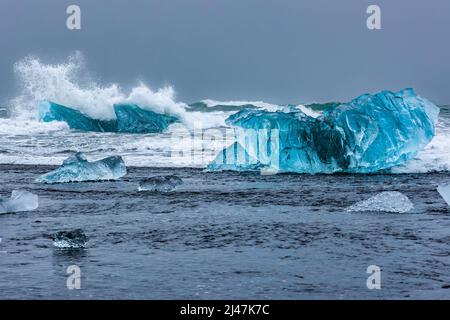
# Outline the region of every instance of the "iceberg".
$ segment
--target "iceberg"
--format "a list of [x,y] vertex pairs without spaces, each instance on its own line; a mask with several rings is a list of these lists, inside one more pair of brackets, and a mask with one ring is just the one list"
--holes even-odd
[[118,105],[114,105],[114,109],[117,119],[117,132],[128,133],[156,133],[164,131],[169,125],[178,121],[176,117],[157,113],[149,110],[145,110],[134,104],[122,104]]
[[138,189],[140,191],[163,192],[169,192],[175,190],[175,188],[183,183],[183,179],[173,175],[168,176],[157,176],[146,179],[140,182]]
[[381,212],[400,213],[404,213],[408,212],[414,208],[414,206],[407,196],[399,192],[382,192],[366,200],[357,203],[353,205],[346,209],[347,212]]
[[443,186],[438,186],[437,190],[439,193],[449,206],[450,206],[450,185],[441,185]]
[[92,162],[88,161],[83,153],[76,153],[76,154],[68,158],[63,162],[62,166],[48,173],[43,175],[36,179],[36,182],[50,184],[59,183],[107,180],[116,180],[127,174],[127,170],[123,159],[119,156],[114,156]]
[[439,108],[427,100],[416,95],[412,88],[397,92],[383,91],[374,95],[365,94],[347,103],[331,103],[317,119],[290,105],[283,110],[272,112],[264,110],[245,109],[227,118],[227,124],[234,127],[237,142],[253,161],[246,165],[235,161],[244,157],[231,157],[222,154],[232,150],[223,150],[208,166],[207,170],[254,170],[254,164],[258,162],[260,166],[280,172],[321,173],[347,172],[352,173],[369,173],[387,169],[404,163],[412,158],[430,142],[434,136],[439,112]]
[[53,245],[58,248],[63,249],[77,249],[84,248],[87,242],[87,238],[82,229],[76,229],[71,231],[61,231],[54,234],[52,238],[53,240]]
[[169,125],[178,121],[176,117],[169,115],[161,114],[148,110],[143,109],[134,104],[118,104],[114,105],[114,111],[117,119],[109,120],[94,119],[77,110],[48,101],[42,101],[39,106],[39,117],[42,122],[61,121],[66,122],[71,129],[86,131],[101,132],[139,133],[156,133],[163,132]]
[[10,213],[17,212],[30,211],[34,210],[38,208],[38,196],[30,192],[23,190],[13,190],[10,199],[0,199],[0,213]]
[[117,125],[115,120],[100,120],[91,118],[77,110],[73,109],[48,101],[42,101],[39,105],[39,117],[42,122],[61,121],[67,123],[70,128],[83,131],[106,132],[117,132]]
[[213,162],[208,165],[207,171],[258,171],[263,169],[264,167],[259,161],[249,155],[245,149],[237,142],[235,142],[227,148],[223,150],[218,154]]

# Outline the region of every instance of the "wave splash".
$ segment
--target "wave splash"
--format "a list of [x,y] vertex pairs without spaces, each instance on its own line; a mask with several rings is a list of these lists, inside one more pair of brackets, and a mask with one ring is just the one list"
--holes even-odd
[[38,120],[38,106],[41,101],[48,100],[75,109],[92,118],[102,120],[112,120],[116,118],[113,105],[118,104],[135,104],[144,109],[158,113],[171,115],[177,117],[189,128],[211,127],[224,125],[225,116],[223,112],[208,113],[196,112],[188,112],[189,107],[186,103],[176,101],[174,87],[168,86],[154,91],[145,84],[141,82],[127,93],[117,84],[102,85],[89,78],[89,73],[86,69],[84,59],[80,52],[68,57],[66,63],[56,64],[45,64],[37,57],[28,57],[14,64],[14,70],[20,84],[21,94],[10,102],[11,115],[16,119],[29,120]]

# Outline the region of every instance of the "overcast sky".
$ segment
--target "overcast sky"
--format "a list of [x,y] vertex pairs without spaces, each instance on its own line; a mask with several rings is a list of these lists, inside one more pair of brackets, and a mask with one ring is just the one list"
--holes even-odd
[[[263,100],[275,103],[288,103],[337,100],[346,101],[362,93],[385,89],[396,90],[406,87],[413,87],[423,96],[439,104],[450,104],[450,1],[446,0],[340,0],[99,0],[0,0],[0,98],[10,97],[15,87],[13,63],[32,53],[47,62],[63,62],[67,56],[77,50],[83,52],[91,72],[105,83],[116,82],[126,87],[134,85],[142,78],[152,89],[169,84],[174,86],[179,100],[191,102],[206,98],[225,100]],[[66,27],[66,7],[71,4],[79,4],[82,12],[82,31],[69,31]],[[369,4],[379,4],[382,14],[382,30],[372,31],[366,28],[366,9]]]

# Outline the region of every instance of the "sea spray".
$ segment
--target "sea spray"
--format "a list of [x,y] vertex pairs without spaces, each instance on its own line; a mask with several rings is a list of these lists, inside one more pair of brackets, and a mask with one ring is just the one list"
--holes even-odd
[[27,57],[15,64],[14,69],[21,91],[20,95],[10,100],[9,107],[13,118],[25,120],[38,120],[38,107],[40,102],[46,100],[75,108],[84,114],[94,119],[105,120],[115,119],[114,104],[135,104],[145,109],[158,113],[170,115],[177,117],[189,128],[198,127],[214,127],[224,125],[224,121],[227,115],[222,112],[205,113],[199,112],[188,112],[189,107],[186,103],[176,101],[174,89],[169,85],[154,91],[141,81],[127,93],[118,83],[103,85],[96,82],[90,78],[82,54],[78,52],[68,58],[65,63],[55,64],[46,64],[36,57]]

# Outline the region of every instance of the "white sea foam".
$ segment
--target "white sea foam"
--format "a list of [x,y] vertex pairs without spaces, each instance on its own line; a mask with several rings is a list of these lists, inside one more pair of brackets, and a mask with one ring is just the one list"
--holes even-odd
[[[275,112],[273,111],[283,110],[284,106],[273,104],[261,101],[245,101],[241,100],[241,101],[237,100],[233,101],[234,100],[228,101],[220,101],[209,99],[205,99],[200,102],[205,103],[207,107],[213,107],[218,105],[227,106],[237,106],[252,105],[265,110]],[[319,116],[322,113],[313,110],[303,105],[300,104],[295,106],[303,112],[308,115],[315,118]]]
[[67,123],[54,121],[54,122],[45,123],[32,119],[4,119],[0,118],[0,135],[4,135],[11,136],[20,135],[33,136],[38,134],[49,133],[53,131],[69,130]]
[[207,107],[213,107],[218,105],[227,106],[238,106],[249,105],[253,105],[257,107],[271,111],[275,111],[280,107],[277,105],[268,103],[261,101],[249,101],[239,100],[221,101],[210,99],[205,99],[201,101],[201,102],[205,103]]
[[303,105],[297,105],[297,109],[298,108],[306,114],[307,115],[316,118],[321,115],[321,112],[319,112],[315,111],[310,108],[307,107]]
[[450,127],[448,121],[441,120],[436,130],[436,135],[430,143],[413,159],[409,161],[404,165],[395,167],[390,170],[394,173],[418,173],[437,172],[450,171]]
[[22,90],[20,95],[11,101],[12,115],[19,118],[37,119],[38,114],[37,105],[42,100],[49,100],[69,106],[76,107],[81,111],[93,117],[104,119],[110,119],[114,117],[112,104],[124,98],[118,85],[114,84],[106,86],[102,86],[92,81],[87,81],[82,86],[77,82],[84,70],[84,63],[81,54],[77,54],[69,57],[66,63],[58,64],[46,64],[41,62],[38,58],[32,57],[28,57],[18,62],[14,66],[14,70]]
[[155,90],[153,90],[145,84],[141,82],[127,93],[117,84],[102,85],[92,80],[86,80],[88,73],[82,55],[78,53],[69,57],[65,63],[59,64],[46,64],[36,57],[28,57],[16,63],[14,69],[21,88],[21,94],[9,102],[13,117],[17,119],[38,119],[38,103],[43,100],[48,100],[77,109],[85,114],[98,119],[115,119],[113,105],[117,103],[134,103],[143,108],[162,113],[178,116],[187,127],[211,127],[223,125],[227,114],[223,112],[206,113],[194,112],[187,112],[185,103],[176,101],[174,89],[169,86]]

